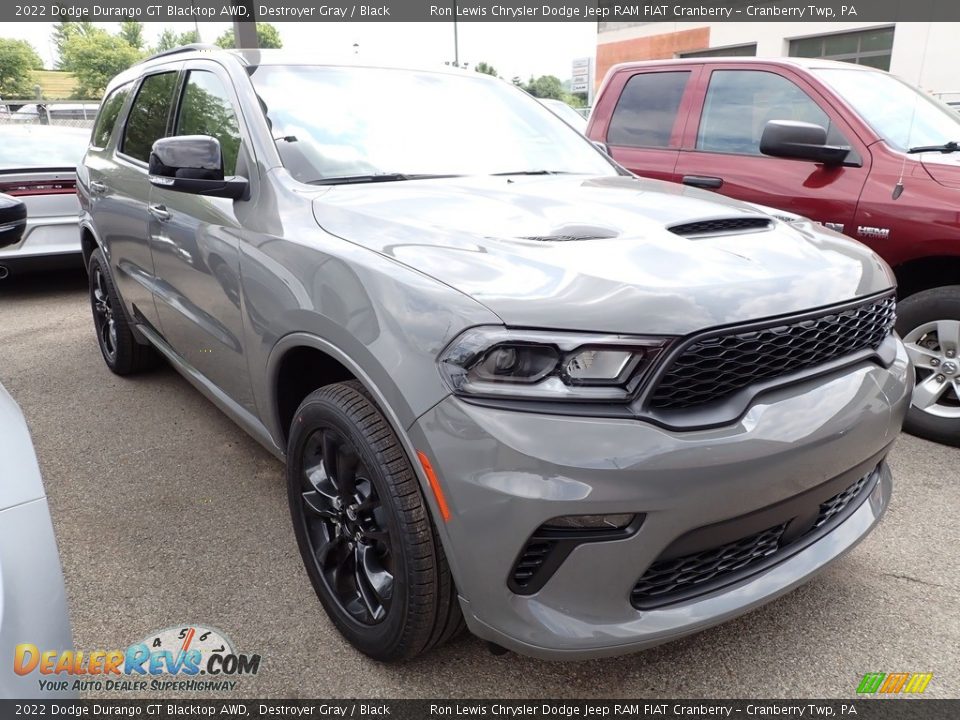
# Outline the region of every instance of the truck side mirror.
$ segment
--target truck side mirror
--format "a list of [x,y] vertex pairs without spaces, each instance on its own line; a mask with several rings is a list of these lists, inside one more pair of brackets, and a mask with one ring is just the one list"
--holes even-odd
[[763,154],[775,157],[809,160],[830,166],[843,165],[850,151],[850,147],[826,145],[827,131],[820,125],[798,121],[780,120],[771,120],[766,123],[760,141],[760,150]]
[[211,136],[194,135],[165,137],[154,142],[149,158],[149,180],[152,185],[170,190],[193,194],[238,199],[246,193],[248,184],[246,179],[238,176],[224,177],[222,153],[219,141]]

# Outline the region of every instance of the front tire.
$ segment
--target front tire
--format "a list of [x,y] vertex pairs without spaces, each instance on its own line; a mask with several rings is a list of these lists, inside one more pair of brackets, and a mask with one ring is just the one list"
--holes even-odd
[[110,370],[118,375],[125,376],[153,368],[158,364],[159,357],[153,347],[138,342],[124,312],[120,298],[109,272],[108,264],[101,250],[97,249],[91,255],[88,266],[89,295],[98,344],[104,360]]
[[950,286],[924,291],[908,297],[898,304],[897,327],[916,370],[916,381],[911,404],[904,426],[906,431],[919,437],[945,444],[960,447],[960,286]]
[[295,414],[288,443],[287,466],[288,495],[293,524],[303,562],[317,595],[334,625],[354,647],[376,660],[393,661],[411,658],[449,639],[462,628],[462,618],[454,585],[426,504],[410,462],[385,418],[358,382],[331,384],[308,395]]

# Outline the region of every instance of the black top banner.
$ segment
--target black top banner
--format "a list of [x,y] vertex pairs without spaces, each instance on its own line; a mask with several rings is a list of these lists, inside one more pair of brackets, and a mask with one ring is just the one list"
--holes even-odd
[[534,21],[621,23],[663,22],[878,21],[960,21],[960,3],[955,0],[853,0],[818,2],[798,0],[681,0],[663,4],[620,2],[607,0],[529,1],[505,0],[389,0],[369,2],[328,2],[305,0],[176,0],[165,2],[146,0],[41,0],[37,2],[3,2],[0,6],[0,22],[77,20],[106,21],[136,20],[143,22],[200,21],[340,22],[377,21],[497,22]]

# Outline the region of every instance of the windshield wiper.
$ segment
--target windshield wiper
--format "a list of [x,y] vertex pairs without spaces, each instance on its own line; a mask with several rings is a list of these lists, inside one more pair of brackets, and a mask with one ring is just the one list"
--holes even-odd
[[907,154],[913,154],[927,152],[939,152],[945,154],[960,151],[960,143],[955,141],[951,141],[941,145],[923,146],[914,147],[907,150]]
[[432,179],[458,177],[452,174],[415,174],[391,172],[363,174],[322,178],[310,181],[311,185],[328,185],[362,183],[391,182],[424,179]]

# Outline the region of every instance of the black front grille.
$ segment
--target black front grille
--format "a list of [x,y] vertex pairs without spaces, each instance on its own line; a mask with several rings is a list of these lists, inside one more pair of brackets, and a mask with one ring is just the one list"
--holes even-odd
[[[639,609],[650,609],[693,598],[737,581],[785,559],[832,529],[860,504],[853,500],[865,498],[868,487],[872,486],[879,473],[875,470],[820,504],[816,519],[798,520],[792,517],[764,530],[722,545],[686,555],[655,561],[637,582],[631,593],[631,602]],[[798,529],[790,525],[795,522],[802,526]],[[670,556],[670,547],[663,554]]]
[[726,397],[758,381],[777,377],[808,368],[866,349],[876,349],[891,332],[895,321],[895,298],[890,296],[839,310],[756,330],[732,330],[692,341],[673,359],[651,394],[650,405],[655,408],[682,408],[709,403]]
[[710,581],[719,576],[736,571],[777,552],[781,536],[786,528],[785,523],[723,546],[675,559],[653,563],[637,583],[632,592],[633,600],[658,599],[682,589]]
[[721,218],[685,223],[672,226],[667,229],[671,232],[683,236],[706,236],[730,233],[764,230],[772,226],[772,222],[769,218],[753,217],[737,217],[733,218]]
[[853,499],[858,496],[870,480],[873,475],[867,475],[862,478],[856,483],[852,485],[842,492],[832,497],[820,505],[818,516],[813,526],[810,531],[812,531],[828,523],[831,519],[845,510]]

